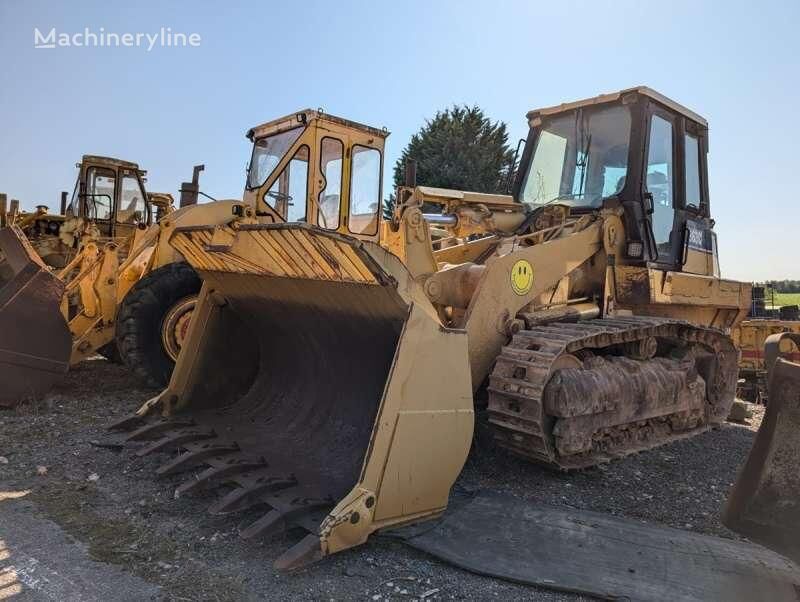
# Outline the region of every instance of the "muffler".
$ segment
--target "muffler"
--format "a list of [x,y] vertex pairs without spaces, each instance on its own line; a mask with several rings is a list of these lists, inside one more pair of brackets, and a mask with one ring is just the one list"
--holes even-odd
[[0,289],[0,406],[13,406],[27,399],[37,397],[47,392],[68,370],[71,347],[71,336],[66,322],[59,309],[65,284],[53,274],[33,249],[21,231],[15,226],[0,228],[0,250],[4,258],[4,268],[8,274]]
[[765,343],[765,356],[768,379],[769,400],[764,417],[749,455],[730,494],[723,512],[723,523],[733,530],[800,563],[800,365],[779,357],[790,348],[800,346],[800,333],[780,333],[769,336]]

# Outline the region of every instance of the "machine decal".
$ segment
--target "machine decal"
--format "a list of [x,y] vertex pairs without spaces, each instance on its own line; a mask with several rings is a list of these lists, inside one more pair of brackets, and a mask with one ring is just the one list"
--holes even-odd
[[517,295],[526,295],[532,288],[534,276],[534,272],[531,263],[526,260],[519,260],[513,264],[511,275],[511,284],[512,288]]
[[693,250],[709,253],[714,251],[713,231],[705,228],[697,222],[687,221],[688,233],[688,247]]

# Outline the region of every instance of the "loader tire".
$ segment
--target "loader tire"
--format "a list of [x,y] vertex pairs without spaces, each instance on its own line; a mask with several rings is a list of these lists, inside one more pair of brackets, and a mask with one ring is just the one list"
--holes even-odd
[[169,381],[175,362],[165,348],[162,336],[165,319],[175,306],[197,296],[201,287],[201,281],[197,274],[188,264],[181,262],[169,264],[154,270],[138,282],[125,297],[119,310],[116,331],[116,341],[124,365],[147,384],[154,387],[165,387]]

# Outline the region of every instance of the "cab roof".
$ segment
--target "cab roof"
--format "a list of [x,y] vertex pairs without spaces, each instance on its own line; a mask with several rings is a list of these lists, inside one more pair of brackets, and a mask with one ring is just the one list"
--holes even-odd
[[646,86],[637,86],[612,93],[604,94],[591,98],[533,110],[527,113],[529,122],[541,116],[552,115],[583,107],[618,101],[621,98],[630,94],[639,94],[648,97],[704,127],[708,129],[708,123],[705,118],[684,106],[656,91]]
[[283,117],[275,119],[249,129],[246,134],[247,138],[251,140],[293,128],[303,124],[309,123],[314,120],[326,121],[365,132],[371,135],[385,139],[390,133],[385,128],[381,129],[325,113],[321,110],[304,109]]
[[78,167],[82,164],[86,163],[103,165],[111,167],[120,167],[126,169],[136,170],[141,175],[145,175],[146,171],[139,168],[138,164],[128,161],[110,157],[93,155],[83,155],[81,162]]

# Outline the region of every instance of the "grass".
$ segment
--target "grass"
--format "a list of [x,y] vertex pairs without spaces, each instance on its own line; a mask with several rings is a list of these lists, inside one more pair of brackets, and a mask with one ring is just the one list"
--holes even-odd
[[[800,305],[800,293],[775,293],[775,306],[794,305]],[[768,293],[765,300],[769,303],[771,299]]]

